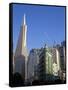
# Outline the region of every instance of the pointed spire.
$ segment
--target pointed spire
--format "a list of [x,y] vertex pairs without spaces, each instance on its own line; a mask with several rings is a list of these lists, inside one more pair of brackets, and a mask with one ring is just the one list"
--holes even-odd
[[25,14],[24,15],[24,23],[22,24],[26,25],[26,21]]

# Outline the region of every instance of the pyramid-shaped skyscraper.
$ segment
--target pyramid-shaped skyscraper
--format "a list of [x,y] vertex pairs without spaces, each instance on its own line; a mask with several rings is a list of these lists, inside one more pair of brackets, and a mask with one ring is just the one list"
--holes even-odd
[[15,73],[19,73],[25,81],[26,79],[27,81],[27,67],[28,55],[27,46],[26,41],[27,43],[26,39],[28,38],[26,38],[27,34],[27,31],[26,18],[24,13],[24,17],[23,21],[19,35],[19,36],[16,49],[15,52],[14,60],[15,64],[14,71]]

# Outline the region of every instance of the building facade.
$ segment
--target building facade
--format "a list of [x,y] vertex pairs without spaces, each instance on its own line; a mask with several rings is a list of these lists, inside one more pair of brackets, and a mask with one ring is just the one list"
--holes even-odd
[[50,49],[46,46],[45,46],[39,56],[39,80],[44,81],[50,80],[52,75],[52,61],[53,63],[52,59],[52,55]]
[[52,47],[54,48],[51,48],[52,57],[53,61],[53,75],[55,76],[59,76],[59,72],[61,68],[60,65],[60,54],[57,48],[56,47]]
[[38,78],[38,69],[39,57],[40,49],[32,49],[30,52],[28,60],[28,77],[29,81],[37,80]]
[[56,46],[60,54],[60,65],[61,69],[60,78],[63,80],[65,80],[66,76],[66,42],[64,41],[60,43],[62,44],[57,47],[58,46]]

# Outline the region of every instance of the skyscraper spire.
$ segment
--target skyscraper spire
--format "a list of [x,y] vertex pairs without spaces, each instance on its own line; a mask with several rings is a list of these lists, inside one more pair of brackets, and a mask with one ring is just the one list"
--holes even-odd
[[23,23],[19,36],[17,44],[15,56],[22,54],[25,54],[25,50],[27,46],[26,43],[27,31],[27,27],[26,22],[25,15],[24,13],[23,19]]
[[22,24],[26,25],[26,18],[24,13],[24,23]]

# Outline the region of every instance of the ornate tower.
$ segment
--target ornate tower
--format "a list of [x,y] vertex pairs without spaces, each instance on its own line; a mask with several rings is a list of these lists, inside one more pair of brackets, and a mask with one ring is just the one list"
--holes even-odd
[[25,81],[27,78],[27,63],[28,55],[26,42],[26,38],[27,34],[26,36],[27,32],[27,28],[25,15],[24,13],[24,21],[21,27],[21,28],[18,40],[16,49],[15,54],[14,60],[15,62],[15,74],[16,72],[20,74]]

